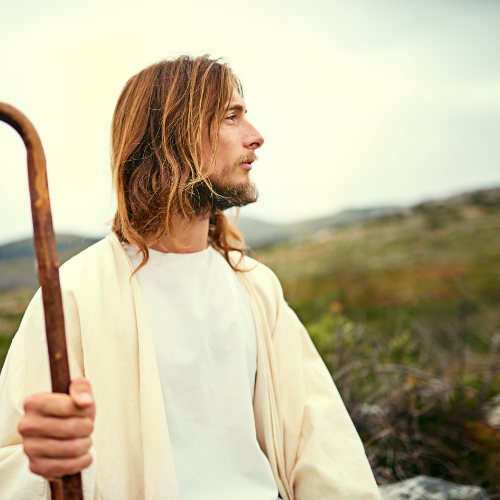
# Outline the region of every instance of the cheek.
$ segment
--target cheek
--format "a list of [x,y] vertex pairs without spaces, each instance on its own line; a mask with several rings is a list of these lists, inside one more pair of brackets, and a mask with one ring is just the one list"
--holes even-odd
[[222,128],[219,135],[219,155],[229,159],[232,155],[235,159],[242,153],[240,152],[241,146],[241,140],[239,136],[238,130],[235,125],[232,127]]
[[216,171],[221,171],[226,170],[235,162],[232,158],[231,151],[223,141],[220,141],[216,160]]

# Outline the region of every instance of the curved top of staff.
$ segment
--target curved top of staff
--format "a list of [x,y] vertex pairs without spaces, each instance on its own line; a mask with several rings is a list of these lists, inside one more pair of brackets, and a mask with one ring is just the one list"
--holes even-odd
[[[67,353],[61,292],[59,278],[59,264],[56,240],[53,229],[48,189],[45,156],[40,138],[35,128],[29,119],[18,109],[8,104],[0,102],[0,121],[6,122],[18,132],[24,141],[27,151],[28,174],[34,233],[34,242],[44,307],[47,341],[53,392],[68,393],[69,389],[70,377]],[[53,500],[83,500],[81,480],[81,473],[64,477],[62,481],[51,482],[51,495]]]
[[45,167],[45,157],[40,138],[35,128],[29,119],[18,109],[4,102],[0,102],[0,120],[5,122],[12,126],[19,134],[22,138],[28,150],[34,150],[37,154],[37,160],[42,162]]

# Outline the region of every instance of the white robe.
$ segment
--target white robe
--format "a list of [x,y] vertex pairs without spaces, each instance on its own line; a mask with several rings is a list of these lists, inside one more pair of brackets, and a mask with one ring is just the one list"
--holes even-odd
[[[161,500],[179,500],[162,394],[148,317],[135,276],[131,278],[132,265],[117,237],[113,234],[73,258],[60,268],[70,369],[72,378],[83,376],[91,382],[97,410],[93,440],[94,462],[83,474],[85,500]],[[361,442],[329,373],[301,323],[286,303],[278,279],[267,267],[246,257],[243,266],[250,271],[236,273],[248,296],[254,317],[257,338],[258,362],[253,406],[258,442],[269,461],[280,493],[284,500],[380,500],[380,496]],[[17,426],[23,414],[23,400],[29,394],[51,390],[41,295],[39,291],[29,306],[9,351],[0,379],[0,500],[34,500],[50,498],[49,482],[30,472]]]

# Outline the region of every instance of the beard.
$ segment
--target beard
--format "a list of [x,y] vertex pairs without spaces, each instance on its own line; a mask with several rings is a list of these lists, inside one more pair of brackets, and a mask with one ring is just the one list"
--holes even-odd
[[[196,185],[193,189],[191,202],[197,216],[207,211],[223,211],[233,207],[242,207],[257,201],[258,197],[258,191],[256,186],[248,177],[246,182],[236,184],[224,183],[216,179],[211,179],[213,192],[204,181]],[[223,173],[221,177],[230,177]],[[234,168],[238,167],[239,163]]]
[[241,207],[256,202],[258,197],[258,192],[254,183],[250,181],[246,183],[236,185],[222,184],[212,181],[212,185],[213,191],[203,182],[199,184],[194,188],[192,205],[197,215],[201,214],[203,211],[213,209],[217,211],[223,211],[233,207]]

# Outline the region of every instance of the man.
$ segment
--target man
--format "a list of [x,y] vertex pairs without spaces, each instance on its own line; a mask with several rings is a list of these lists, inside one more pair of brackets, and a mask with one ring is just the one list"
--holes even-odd
[[287,305],[276,277],[264,266],[243,255],[241,237],[224,216],[224,209],[255,202],[258,194],[248,175],[264,138],[247,119],[241,86],[228,66],[205,56],[193,59],[185,56],[150,66],[130,79],[119,98],[112,123],[112,165],[118,203],[112,234],[61,266],[61,277],[72,382],[69,395],[51,394],[40,292],[35,296],[15,337],[0,380],[0,499],[42,499],[51,496],[47,480],[82,471],[85,499],[178,499],[251,500],[380,499],[379,494],[361,443],[328,372],[300,322]]

